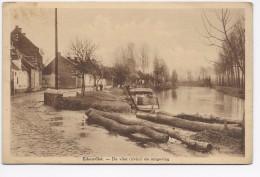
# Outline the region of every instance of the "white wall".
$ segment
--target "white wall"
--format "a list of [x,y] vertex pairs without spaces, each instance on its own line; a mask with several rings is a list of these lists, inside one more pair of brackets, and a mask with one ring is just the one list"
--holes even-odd
[[[55,74],[53,73],[50,75],[42,75],[42,85],[45,87],[49,87],[54,88],[55,86]],[[91,75],[85,75],[85,86],[88,87],[93,87],[94,85],[94,77]],[[96,84],[100,84],[102,83],[105,88],[106,84],[106,80],[104,79],[100,79],[98,83]],[[76,85],[77,86],[81,87],[81,78],[77,78]]]
[[28,82],[29,80],[29,76],[27,72],[26,71],[18,70],[12,70],[12,71],[14,78],[14,89],[18,90],[21,89],[27,89],[29,86]]
[[35,82],[35,87],[39,87],[40,85],[40,83],[39,80],[40,82],[39,78],[40,80],[39,75],[40,77],[39,72],[38,70],[32,70],[34,73],[34,78],[35,80],[34,84]]
[[[91,75],[87,75],[89,74],[85,75],[85,86],[94,86],[94,77]],[[95,81],[98,82],[95,84],[101,84],[102,83],[105,88],[106,84],[106,80],[104,79],[100,79]]]
[[42,85],[45,87],[49,87],[54,88],[55,86],[55,74],[53,73],[50,75],[42,75]]
[[84,79],[85,77],[85,86],[93,86],[94,84],[94,80],[93,76],[89,75],[85,75]]

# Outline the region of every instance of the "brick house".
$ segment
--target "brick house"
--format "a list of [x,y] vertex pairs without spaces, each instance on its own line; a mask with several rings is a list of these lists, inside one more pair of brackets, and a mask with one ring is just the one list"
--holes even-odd
[[36,91],[41,89],[42,77],[42,71],[43,65],[42,60],[42,56],[40,53],[40,49],[27,38],[25,33],[22,33],[22,29],[17,26],[16,26],[14,30],[11,33],[11,40],[10,38],[11,44],[10,52],[11,56],[11,92],[12,94],[20,92],[31,91]]
[[[59,89],[64,89],[81,88],[82,84],[82,79],[77,73],[74,68],[74,64],[73,59],[63,57],[59,51],[58,54],[58,85]],[[43,70],[43,86],[46,88],[55,88],[55,59],[53,59]],[[95,82],[97,83],[95,84],[100,84],[102,83],[104,87],[108,84],[106,79],[97,79],[95,80],[93,76],[89,74],[85,74],[85,86],[88,87],[93,87]]]
[[[75,70],[73,68],[74,63],[70,60],[62,56],[61,55],[59,51],[58,56],[58,87],[61,88],[80,88],[81,86],[81,78],[78,77]],[[43,70],[43,86],[47,88],[55,88],[55,59],[53,59]]]

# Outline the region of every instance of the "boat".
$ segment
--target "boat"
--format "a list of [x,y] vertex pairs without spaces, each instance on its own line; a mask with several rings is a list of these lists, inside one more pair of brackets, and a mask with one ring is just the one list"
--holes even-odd
[[150,112],[154,112],[154,111],[159,109],[159,103],[158,99],[154,94],[152,89],[148,88],[133,88],[129,90],[130,96],[132,99],[134,105],[137,109],[139,111]]

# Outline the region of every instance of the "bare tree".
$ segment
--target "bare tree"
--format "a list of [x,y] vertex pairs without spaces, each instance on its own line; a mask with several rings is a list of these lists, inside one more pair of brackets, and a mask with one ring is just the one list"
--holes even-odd
[[145,73],[146,73],[148,68],[149,68],[149,49],[147,44],[145,43],[143,43],[140,48],[140,54],[139,61],[141,69],[142,72]]
[[178,75],[175,69],[172,71],[171,79],[172,85],[176,87],[178,80]]
[[122,87],[123,83],[124,85],[129,75],[130,71],[129,66],[128,68],[127,55],[126,50],[122,47],[117,49],[116,49],[114,53],[114,64],[113,69],[114,79],[113,81],[115,85],[120,85],[118,86]]
[[220,25],[217,25],[210,20],[204,11],[201,16],[203,21],[203,24],[207,35],[202,35],[204,38],[204,44],[208,46],[214,46],[220,49],[219,61],[215,65],[217,73],[215,73],[219,75],[218,79],[218,83],[221,83],[221,85],[234,86],[240,87],[240,88],[244,89],[245,77],[245,37],[244,18],[242,15],[235,21],[231,15],[231,10],[223,9],[219,11],[215,11],[215,16]]
[[155,54],[154,59],[153,67],[153,71],[155,78],[155,87],[159,87],[161,83],[165,83],[169,81],[170,79],[169,70],[163,58],[159,58],[157,54]]
[[168,82],[170,79],[169,69],[165,62],[163,58],[162,58],[159,60],[160,64],[160,69],[161,67],[160,71],[161,69],[162,81],[164,82]]
[[137,59],[135,51],[135,44],[133,42],[129,42],[127,45],[126,49],[122,52],[126,54],[126,61],[130,71],[132,74],[132,76],[135,72],[136,74],[137,64],[136,59],[137,61]]
[[136,60],[137,58],[136,56],[135,45],[133,42],[129,42],[124,48],[124,46],[116,49],[114,53],[114,83],[121,86],[127,82],[131,82],[136,81],[137,77],[136,68],[137,70],[137,64]]
[[85,74],[92,74],[94,75],[98,72],[99,68],[97,60],[95,59],[95,55],[94,55],[97,48],[97,45],[95,44],[90,40],[89,39],[81,40],[77,38],[76,37],[75,41],[71,42],[70,47],[70,52],[69,54],[75,57],[77,57],[73,60],[72,60],[74,68],[74,69],[77,73],[82,79],[82,84],[81,93],[83,97],[85,93]]
[[153,70],[153,72],[155,77],[155,81],[154,85],[156,88],[159,84],[160,79],[161,69],[158,57],[156,54],[154,57]]
[[187,73],[187,79],[190,85],[191,83],[192,85],[193,78],[192,73],[193,72],[189,71]]

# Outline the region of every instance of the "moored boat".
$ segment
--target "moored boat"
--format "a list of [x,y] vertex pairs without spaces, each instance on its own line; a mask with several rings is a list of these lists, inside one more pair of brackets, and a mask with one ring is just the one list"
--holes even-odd
[[130,88],[130,93],[134,101],[135,106],[136,106],[139,111],[152,112],[159,108],[159,104],[158,99],[154,94],[152,89],[148,88],[132,88],[131,90]]

